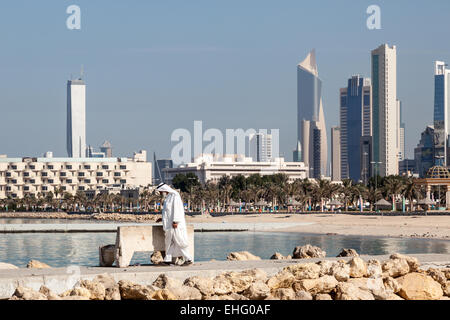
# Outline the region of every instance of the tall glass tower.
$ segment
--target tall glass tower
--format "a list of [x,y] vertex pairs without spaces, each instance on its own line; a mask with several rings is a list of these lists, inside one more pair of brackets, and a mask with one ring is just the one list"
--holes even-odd
[[447,154],[446,152],[448,144],[450,114],[449,110],[450,100],[449,94],[450,88],[450,70],[446,68],[446,63],[439,61],[435,61],[435,83],[434,106],[434,130],[435,137],[434,142],[435,164],[440,165],[448,165]]
[[297,66],[297,90],[298,116],[297,120],[298,128],[298,142],[300,142],[302,152],[301,159],[309,169],[310,176],[319,177],[326,174],[327,166],[327,134],[324,115],[322,99],[322,82],[318,75],[318,71],[316,61],[315,50],[312,50],[308,55],[305,60]]
[[67,151],[69,157],[79,158],[86,157],[86,93],[86,86],[84,81],[81,78],[77,80],[69,80],[67,84]]
[[366,136],[371,136],[371,114],[372,110],[371,89],[371,84],[370,79],[364,78],[358,75],[354,75],[348,81],[348,87],[340,89],[340,123],[341,133],[340,137],[341,141],[341,175],[342,179],[351,179],[357,182],[362,179],[363,173],[363,169],[360,164],[364,162],[360,160],[361,150],[361,137]]

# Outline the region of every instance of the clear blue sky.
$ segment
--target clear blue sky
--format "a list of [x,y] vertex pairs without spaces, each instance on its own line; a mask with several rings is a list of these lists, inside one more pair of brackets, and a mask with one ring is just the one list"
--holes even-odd
[[[57,156],[66,156],[66,82],[72,74],[77,75],[84,64],[87,86],[87,142],[97,148],[105,139],[112,141],[115,155],[128,155],[139,148],[157,152],[158,157],[169,157],[171,148],[170,135],[175,128],[193,129],[193,120],[202,120],[205,128],[280,128],[280,150],[290,160],[296,143],[296,66],[312,48],[316,48],[319,73],[323,81],[324,108],[327,127],[338,124],[338,92],[352,74],[370,75],[370,51],[383,43],[396,44],[398,49],[398,96],[403,101],[406,130],[407,155],[411,157],[423,129],[432,122],[433,102],[433,60],[450,61],[450,2],[446,0],[420,1],[403,0],[389,1],[310,1],[288,0],[279,1],[247,0],[100,1],[37,1],[5,0],[0,3],[0,120],[0,153],[12,156],[37,156],[50,149]],[[371,4],[381,5],[382,30],[369,31],[366,27],[366,8]],[[81,6],[81,30],[67,30],[66,25],[66,8],[72,4]]]

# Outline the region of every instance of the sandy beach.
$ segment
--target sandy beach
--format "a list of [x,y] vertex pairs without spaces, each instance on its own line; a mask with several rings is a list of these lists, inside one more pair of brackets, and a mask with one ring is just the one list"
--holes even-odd
[[[264,231],[283,232],[293,232],[319,234],[327,234],[388,237],[427,238],[450,240],[450,216],[364,216],[340,214],[307,214],[303,215],[295,214],[265,214],[232,215],[217,217],[213,217],[209,215],[186,216],[187,223],[229,223],[238,224],[261,223],[274,224],[274,228]],[[87,222],[100,220],[107,221],[117,221],[143,223],[155,223],[161,215],[147,215],[113,214],[102,214],[94,216],[86,215],[69,215],[63,212],[53,213],[33,213],[29,212],[11,213],[0,213],[0,218],[73,219],[81,219]],[[279,227],[281,222],[284,227]]]
[[252,222],[275,223],[313,223],[306,225],[298,225],[294,227],[272,229],[272,231],[281,232],[295,232],[321,234],[355,235],[362,236],[408,237],[421,238],[430,238],[450,240],[450,216],[364,216],[337,214],[316,214],[306,215],[284,214],[266,214],[256,215],[232,215],[221,217],[211,217],[203,216],[187,217],[187,222],[212,222],[247,223]]

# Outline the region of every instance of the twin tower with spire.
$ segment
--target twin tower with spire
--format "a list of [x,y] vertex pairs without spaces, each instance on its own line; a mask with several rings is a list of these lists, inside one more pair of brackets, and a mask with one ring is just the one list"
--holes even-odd
[[327,159],[328,155],[327,138],[327,133],[324,114],[322,96],[322,81],[319,77],[314,48],[308,55],[297,67],[297,109],[298,113],[297,118],[297,146],[293,154],[294,162],[304,162],[310,178],[320,178],[327,174]]

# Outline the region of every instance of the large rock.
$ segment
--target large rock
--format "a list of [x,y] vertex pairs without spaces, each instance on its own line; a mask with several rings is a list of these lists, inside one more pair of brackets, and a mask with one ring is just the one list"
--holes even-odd
[[442,288],[444,296],[446,296],[450,297],[450,281],[446,281],[446,282],[443,286],[442,284]]
[[121,296],[121,299],[136,300],[150,300],[154,299],[152,298],[154,291],[153,289],[147,286],[132,283],[132,282],[126,280],[122,280],[118,283]]
[[374,259],[372,259],[367,261],[367,272],[366,276],[375,278],[382,277],[382,269],[381,264],[378,260]]
[[0,270],[5,269],[18,269],[18,267],[12,264],[6,263],[4,263],[0,262]]
[[346,261],[341,260],[336,262],[337,263],[331,266],[331,275],[333,275],[339,282],[346,281],[350,278],[350,265],[345,262]]
[[314,296],[314,300],[333,300],[331,296],[328,294],[316,294],[318,295]]
[[338,281],[336,280],[334,276],[324,275],[326,276],[321,277],[317,279],[306,279],[298,281],[293,284],[293,288],[295,292],[302,291],[306,291],[314,295],[321,293],[329,293],[338,285]]
[[51,268],[50,266],[44,263],[37,260],[33,260],[29,261],[26,267],[28,268],[32,268],[41,269]]
[[338,265],[338,261],[322,260],[317,263],[317,264],[320,268],[319,276],[329,275],[333,275],[333,272],[334,268]]
[[42,285],[39,290],[40,293],[44,294],[47,298],[49,300],[62,300],[62,298],[60,297],[49,289],[49,288],[43,285]]
[[182,281],[179,280],[174,278],[170,278],[166,275],[161,273],[153,283],[153,286],[155,286],[161,289],[169,289],[182,286],[183,285]]
[[188,278],[184,281],[184,285],[198,289],[202,295],[203,296],[210,296],[214,295],[214,281],[211,279],[197,276],[193,276],[193,277]]
[[261,260],[261,258],[250,253],[251,252],[246,251],[242,251],[240,252],[232,252],[228,254],[227,259],[227,260],[232,261],[240,261],[257,260]]
[[[213,287],[214,295],[226,295],[231,294],[235,290],[233,286],[230,282],[228,278],[226,276],[222,275],[222,276],[215,277],[213,281],[214,283]],[[236,289],[236,291],[241,291],[238,289]]]
[[357,257],[353,257],[348,263],[350,268],[350,272],[349,273],[350,277],[355,278],[365,277],[367,274],[367,266],[366,264],[361,258]]
[[445,286],[447,281],[445,274],[439,270],[434,268],[430,268],[427,270],[427,274],[430,276],[437,282],[443,286]]
[[326,256],[326,252],[321,249],[321,248],[307,244],[308,245],[301,246],[297,246],[294,250],[292,255],[294,259],[298,259],[317,258],[322,258]]
[[295,295],[295,300],[313,300],[313,297],[309,292],[305,291],[297,291]]
[[273,254],[270,258],[272,260],[283,260],[292,259],[292,255],[284,256],[280,253],[277,252]]
[[319,278],[321,268],[318,264],[312,263],[305,263],[303,264],[298,264],[290,266],[284,267],[283,271],[292,273],[297,280],[308,279],[315,279]]
[[443,291],[440,284],[431,277],[425,274],[414,272],[415,273],[410,273],[397,279],[401,287],[400,291],[398,293],[401,297],[407,300],[439,300],[443,295]]
[[152,299],[157,300],[177,300],[177,298],[170,290],[166,289],[162,289],[160,290],[154,291],[151,297]]
[[262,281],[260,280],[253,283],[245,290],[243,294],[251,300],[263,300],[267,298],[270,294],[270,288]]
[[256,268],[252,269],[251,269],[240,272],[240,275],[245,276],[249,276],[254,280],[252,281],[256,281],[260,280],[265,282],[267,279],[267,274],[264,270]]
[[352,249],[345,249],[345,248],[336,256],[339,257],[358,257],[359,255],[356,250]]
[[352,284],[356,286],[363,291],[367,291],[371,293],[375,300],[388,300],[393,291],[386,289],[382,277],[376,278],[352,278],[347,281],[347,283]]
[[335,299],[338,300],[375,300],[375,299],[371,292],[367,290],[364,290],[352,283],[346,282],[342,282],[337,285],[336,290],[336,294]]
[[281,271],[268,279],[266,283],[272,291],[280,288],[291,288],[293,284],[296,280],[295,276],[291,273],[286,271]]
[[105,296],[104,300],[121,300],[119,285],[117,284],[112,276],[107,274],[102,274],[97,276],[96,276],[93,281],[101,283],[104,286],[105,290]]
[[37,292],[29,288],[21,286],[17,287],[13,294],[14,300],[47,300],[47,296],[43,293]]
[[72,289],[70,289],[60,295],[64,298],[67,297],[71,296],[84,297],[88,299],[88,300],[91,299],[91,292],[87,289],[83,287],[77,286]]
[[[235,293],[241,293],[247,289],[259,276],[258,272],[254,272],[250,271],[236,272],[225,272],[214,278],[213,283],[214,281],[214,290],[216,290],[216,294],[218,294],[220,290],[230,290]],[[264,280],[263,276],[260,280]],[[231,286],[231,287],[226,283],[228,282]]]
[[193,287],[182,285],[183,286],[175,287],[171,287],[170,290],[176,297],[179,300],[200,300],[202,299],[202,295],[199,290]]
[[391,277],[388,276],[383,278],[383,283],[385,287],[385,289],[390,291],[394,293],[398,293],[400,291],[401,287],[400,283],[395,279]]
[[164,260],[165,252],[158,251],[154,251],[156,252],[153,252],[150,259],[152,264],[161,264]]
[[106,290],[103,284],[97,281],[83,280],[81,280],[79,286],[88,290],[89,290],[90,294],[90,299],[93,300],[105,300],[106,294]]
[[418,270],[420,266],[419,260],[417,258],[405,255],[399,254],[400,253],[395,253],[390,256],[390,259],[405,259],[407,262],[410,268],[410,271],[408,272],[414,272]]
[[442,268],[444,269],[440,269],[440,270],[445,276],[447,280],[450,280],[450,268]]
[[291,288],[280,288],[271,292],[271,295],[266,298],[266,300],[294,300],[296,299],[296,295],[293,289]]
[[385,275],[396,278],[397,277],[403,276],[409,273],[410,271],[410,267],[407,260],[405,259],[391,259],[384,261],[382,264],[382,268],[384,275]]

